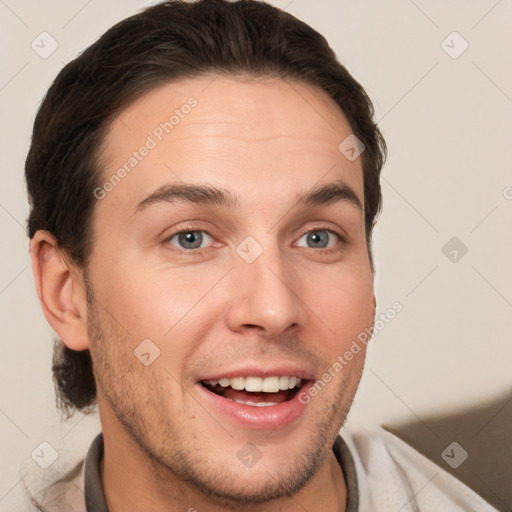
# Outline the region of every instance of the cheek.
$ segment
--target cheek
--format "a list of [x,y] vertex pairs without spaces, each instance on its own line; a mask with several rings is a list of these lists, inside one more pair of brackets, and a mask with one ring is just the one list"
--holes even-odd
[[116,330],[125,334],[122,349],[129,357],[144,340],[149,340],[156,346],[159,353],[157,361],[179,378],[179,370],[207,336],[212,324],[220,318],[220,301],[211,298],[215,296],[212,290],[219,278],[219,273],[212,269],[208,272],[198,272],[189,267],[183,269],[155,268],[145,268],[140,261],[138,265],[125,265],[126,272],[120,264],[115,268],[110,268],[106,278],[98,279],[97,294],[98,301],[109,314]]
[[362,270],[358,272],[340,272],[327,275],[320,281],[317,276],[317,287],[309,292],[308,303],[312,305],[312,309],[327,328],[327,332],[331,334],[330,339],[330,349],[336,351],[343,350],[346,345],[351,343],[359,334],[372,325],[374,314],[374,301],[373,278],[370,271]]
[[201,298],[214,285],[217,278],[214,272],[200,273],[190,267],[178,268],[170,268],[157,263],[153,266],[142,260],[129,260],[123,261],[120,257],[117,265],[101,265],[95,276],[95,290],[97,299],[120,324],[133,334],[147,336],[162,336],[171,329],[196,308]]

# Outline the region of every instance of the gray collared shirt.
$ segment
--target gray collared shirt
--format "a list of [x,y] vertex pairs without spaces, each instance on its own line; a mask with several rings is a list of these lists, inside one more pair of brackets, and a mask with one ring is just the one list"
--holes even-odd
[[[343,472],[347,488],[346,512],[419,512],[437,512],[441,511],[460,512],[498,512],[495,508],[459,480],[391,433],[378,427],[363,432],[343,430],[334,443],[333,450]],[[31,501],[37,510],[47,512],[108,512],[101,484],[100,465],[103,455],[103,437],[100,433],[91,444],[85,459],[64,471],[53,471],[62,476],[56,482],[31,495]],[[39,474],[32,463],[31,468],[27,473],[39,487],[48,470],[42,469]],[[62,459],[63,469],[67,462]]]

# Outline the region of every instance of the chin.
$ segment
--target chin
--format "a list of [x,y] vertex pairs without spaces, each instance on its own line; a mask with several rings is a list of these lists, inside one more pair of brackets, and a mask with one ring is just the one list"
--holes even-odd
[[294,495],[302,489],[311,479],[318,468],[308,468],[305,472],[303,467],[290,472],[290,468],[277,461],[275,463],[258,469],[252,468],[241,471],[231,469],[229,476],[223,478],[222,483],[218,482],[217,478],[213,481],[204,482],[204,472],[200,481],[188,481],[210,498],[210,500],[227,509],[234,510],[239,510],[241,506],[263,504]]
[[[208,497],[208,501],[228,510],[240,510],[243,506],[263,504],[294,495],[302,489],[316,474],[328,456],[331,447],[323,448],[311,442],[299,447],[295,439],[289,439],[286,444],[289,449],[288,456],[282,456],[281,449],[275,450],[271,444],[261,448],[258,459],[258,448],[248,443],[244,447],[245,451],[238,449],[234,451],[232,446],[225,451],[221,449],[220,453],[200,451],[202,455],[198,458],[188,456],[180,461],[175,458],[168,468],[176,474],[177,469],[181,480]],[[180,467],[176,467],[176,462],[181,462]],[[244,460],[245,455],[253,456]]]

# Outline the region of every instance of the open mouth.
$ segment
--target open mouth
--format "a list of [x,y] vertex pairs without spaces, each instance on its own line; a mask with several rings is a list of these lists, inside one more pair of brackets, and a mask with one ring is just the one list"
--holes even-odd
[[211,392],[223,398],[240,404],[258,407],[267,407],[277,405],[293,399],[302,387],[304,383],[302,379],[292,376],[274,376],[262,378],[258,377],[248,376],[246,377],[222,378],[219,380],[201,380],[201,385]]

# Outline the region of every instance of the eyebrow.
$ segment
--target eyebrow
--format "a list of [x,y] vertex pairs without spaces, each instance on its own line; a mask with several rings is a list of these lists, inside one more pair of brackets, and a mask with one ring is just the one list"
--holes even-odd
[[[242,203],[239,197],[235,195],[228,190],[210,185],[205,185],[181,183],[172,183],[161,186],[141,201],[136,207],[134,213],[138,213],[155,204],[164,203],[187,202],[198,204],[226,207],[232,209],[240,208]],[[338,202],[345,202],[363,211],[362,202],[352,188],[340,178],[333,182],[322,185],[296,195],[295,200],[295,206],[306,207],[332,204]]]

